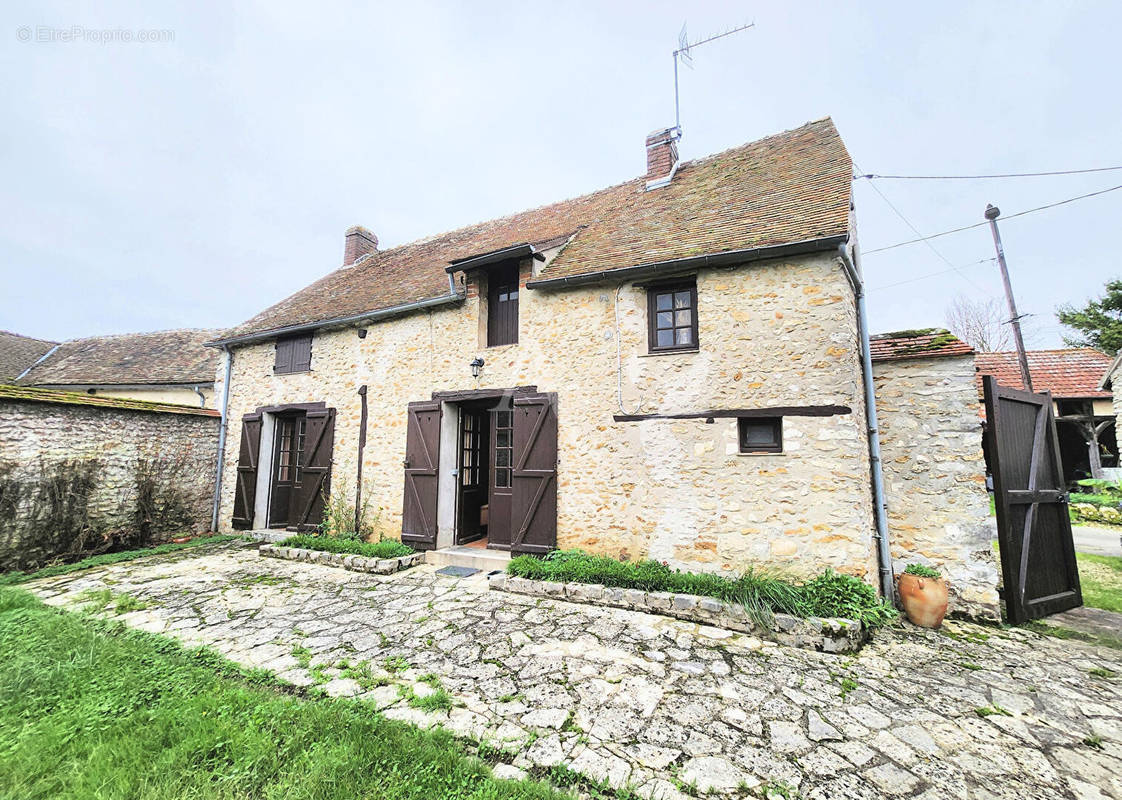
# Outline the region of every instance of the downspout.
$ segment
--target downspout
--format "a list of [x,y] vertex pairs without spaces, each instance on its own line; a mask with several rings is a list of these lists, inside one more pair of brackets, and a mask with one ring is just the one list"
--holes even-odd
[[218,532],[219,509],[224,465],[224,455],[228,424],[228,409],[233,352],[225,345],[221,345],[224,361],[224,375],[221,408],[221,417],[218,447],[217,467],[215,480],[211,531]]
[[193,385],[192,390],[200,399],[200,407],[206,408],[206,399],[204,393],[200,389],[198,385]]
[[[872,490],[874,505],[880,586],[883,597],[891,601],[895,595],[895,589],[888,535],[888,528],[882,463],[868,326],[865,291],[859,269],[850,255],[848,243],[842,243],[837,249],[845,270],[854,290],[857,305],[858,333],[861,346],[862,370],[865,398],[867,429],[872,478]],[[860,260],[854,242],[854,257]]]

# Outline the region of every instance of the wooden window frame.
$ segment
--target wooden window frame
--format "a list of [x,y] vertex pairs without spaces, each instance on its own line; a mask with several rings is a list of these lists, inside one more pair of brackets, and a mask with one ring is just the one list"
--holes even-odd
[[[648,353],[653,353],[697,351],[700,347],[698,332],[698,299],[696,279],[691,278],[647,286]],[[657,299],[659,295],[680,293],[688,291],[690,295],[690,305],[688,309],[691,314],[690,328],[692,343],[658,346],[658,318]],[[674,331],[686,326],[674,326],[668,329]],[[672,309],[672,313],[686,309]]]
[[[748,417],[737,417],[737,429],[738,449],[741,454],[775,454],[783,452],[783,416],[765,417],[756,416]],[[747,425],[752,424],[761,424],[768,423],[773,425],[775,434],[773,443],[765,445],[751,445],[746,441]]]
[[276,338],[273,374],[293,374],[311,371],[311,356],[313,333],[308,333]]
[[[487,307],[486,334],[487,347],[496,347],[517,344],[519,340],[519,308],[522,290],[520,262],[512,261],[497,265],[487,271],[488,298]],[[500,304],[499,296],[505,290],[509,293],[513,285],[513,293],[518,296],[511,300],[502,301],[507,311],[513,311],[513,320],[507,319],[504,323],[510,327],[504,330],[502,326],[505,320],[499,320]]]

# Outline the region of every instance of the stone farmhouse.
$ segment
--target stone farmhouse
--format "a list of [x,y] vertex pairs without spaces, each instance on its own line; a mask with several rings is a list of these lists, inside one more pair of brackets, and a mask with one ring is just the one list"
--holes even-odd
[[[377,508],[379,529],[418,548],[478,559],[575,547],[624,559],[653,558],[684,568],[726,572],[770,566],[803,576],[831,567],[891,590],[892,570],[909,559],[942,565],[956,582],[958,610],[994,616],[996,600],[971,350],[957,350],[955,368],[928,370],[930,348],[878,363],[878,383],[892,394],[898,440],[882,442],[870,420],[876,409],[851,191],[852,162],[831,120],[825,119],[712,156],[680,163],[673,128],[646,137],[647,174],[587,195],[383,250],[374,234],[359,226],[346,231],[343,266],[211,342],[224,353],[215,379],[224,420],[216,519],[219,529],[307,529],[320,523],[327,492]],[[912,461],[893,479],[891,502],[904,509],[922,506],[927,521],[905,513],[894,551],[883,467],[890,457]]]

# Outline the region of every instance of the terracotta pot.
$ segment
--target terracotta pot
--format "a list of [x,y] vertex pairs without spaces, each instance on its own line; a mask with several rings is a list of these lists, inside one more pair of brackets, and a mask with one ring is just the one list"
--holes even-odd
[[176,544],[182,544],[190,541],[194,537],[188,536],[184,536],[182,537],[177,537],[172,539],[172,542]]
[[898,576],[898,591],[908,619],[915,625],[927,628],[939,628],[948,609],[948,590],[946,582],[943,578],[934,579],[903,573]]

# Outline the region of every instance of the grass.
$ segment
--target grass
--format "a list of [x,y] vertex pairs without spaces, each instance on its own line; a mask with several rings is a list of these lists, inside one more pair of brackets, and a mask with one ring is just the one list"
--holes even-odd
[[57,576],[95,567],[117,563],[147,556],[168,553],[199,546],[237,540],[242,537],[232,535],[216,535],[194,539],[182,544],[169,543],[147,548],[101,554],[70,563],[53,565],[30,572],[14,571],[0,575],[0,586],[13,585],[36,579]]
[[1077,553],[1077,560],[1084,605],[1115,612],[1122,612],[1122,558],[1118,557]]
[[1042,635],[1050,636],[1054,638],[1076,640],[1085,642],[1094,645],[1118,650],[1122,650],[1122,637],[1117,637],[1104,634],[1092,634],[1057,625],[1039,620],[1030,620],[1019,627],[1021,627]]
[[1007,710],[996,704],[992,706],[975,708],[975,712],[978,716],[983,718],[996,715],[1009,716],[1013,715]]
[[803,617],[813,616],[858,619],[871,628],[899,618],[892,606],[881,601],[874,588],[856,578],[828,570],[810,581],[798,584],[776,576],[750,570],[735,578],[708,573],[693,573],[674,570],[664,563],[650,560],[626,562],[573,550],[553,552],[542,558],[517,555],[507,566],[507,574],[534,580],[601,584],[605,586],[706,596],[744,605],[759,624],[770,625],[769,615],[775,611]]
[[374,544],[356,539],[300,534],[288,538],[281,542],[279,546],[290,547],[336,553],[344,553],[382,559],[396,558],[412,554],[414,549],[396,540],[384,539]]
[[283,798],[287,800],[329,800],[360,797],[375,800],[503,800],[562,800],[556,792],[541,784],[495,780],[483,762],[467,756],[448,732],[422,730],[382,717],[359,700],[303,698],[264,671],[242,669],[207,649],[187,650],[171,639],[129,629],[123,625],[48,608],[27,592],[0,587],[0,796],[38,800],[48,798],[119,798],[154,799]]

